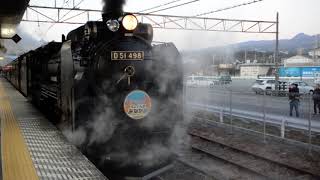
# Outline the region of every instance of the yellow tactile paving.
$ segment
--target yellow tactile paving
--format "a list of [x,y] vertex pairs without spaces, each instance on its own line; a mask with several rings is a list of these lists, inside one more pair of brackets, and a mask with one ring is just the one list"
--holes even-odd
[[2,170],[3,180],[39,180],[29,152],[26,145],[20,129],[17,121],[12,110],[10,100],[6,94],[1,82],[0,80],[0,108],[1,130],[1,142]]

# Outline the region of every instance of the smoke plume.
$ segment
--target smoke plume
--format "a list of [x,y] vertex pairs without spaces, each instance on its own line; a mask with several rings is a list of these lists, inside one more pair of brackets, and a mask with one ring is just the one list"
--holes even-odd
[[123,11],[123,7],[126,2],[126,0],[103,0],[104,4],[103,11],[105,13],[122,12]]

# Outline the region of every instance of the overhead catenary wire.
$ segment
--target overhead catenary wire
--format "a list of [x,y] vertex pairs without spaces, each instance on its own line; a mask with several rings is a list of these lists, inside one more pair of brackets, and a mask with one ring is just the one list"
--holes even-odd
[[158,10],[152,11],[148,13],[153,13],[162,11],[175,8],[186,5],[196,2],[197,2],[201,0],[193,0],[191,1],[190,1],[180,4],[172,6]]
[[[212,13],[218,12],[235,8],[263,1],[264,0],[254,0],[252,1],[243,3],[227,7],[219,9],[212,11],[199,14],[191,16],[186,16],[190,18],[195,17],[206,15]],[[77,6],[78,6],[85,0],[81,0],[81,2],[80,2],[72,8],[66,8],[65,10],[70,10],[60,18],[60,16],[58,22],[57,20],[53,20],[52,25],[48,30],[49,31],[52,27],[55,24],[67,21],[75,17],[84,13],[84,12],[82,12],[78,14],[71,17],[65,18],[64,17],[74,10],[79,10],[81,11],[82,9],[78,9]],[[187,2],[169,7],[163,8],[165,9],[156,10],[156,12],[157,12],[173,8],[185,5],[194,2],[199,1],[201,0],[193,0],[191,1],[189,0],[189,2]],[[165,22],[168,23],[172,22],[173,23],[184,19],[186,18],[179,18],[181,19],[172,20],[169,22]],[[177,2],[183,0],[175,0],[165,4],[167,4]],[[34,8],[43,8],[40,6],[34,6]],[[154,8],[159,7],[165,5],[163,4],[162,4],[155,7]],[[149,15],[147,14],[153,15],[150,13],[143,13],[145,15]],[[63,10],[65,9],[63,8],[58,8],[59,10]],[[82,10],[85,11],[91,11],[89,10],[84,9]],[[64,4],[69,1],[70,0],[66,0]],[[29,6],[29,8],[33,8],[33,6]],[[158,24],[162,24],[162,21],[161,23]],[[148,8],[151,9],[153,9],[152,8]]]
[[[196,2],[201,1],[199,0],[194,0],[190,1],[180,4],[168,7],[158,10],[152,11],[153,12],[148,12],[148,14],[162,11],[166,10],[171,9],[182,6]],[[168,3],[156,6],[155,7],[144,10],[137,12],[139,13],[149,10],[155,9],[161,7],[171,4],[181,1],[183,0],[174,0],[176,1],[172,1]],[[100,20],[103,18],[98,19]]]
[[77,7],[77,6],[81,5],[84,1],[85,0],[82,0],[77,4],[70,10],[58,20],[61,20],[65,17],[72,12],[73,9],[74,11]]
[[184,1],[182,0],[176,0],[163,4],[158,5],[151,8],[145,9],[138,12],[140,13],[152,10],[165,6],[175,3],[180,1]]
[[[60,18],[57,20],[60,21],[65,17],[73,11],[71,10],[70,10]],[[76,9],[77,6],[81,5],[84,1],[85,0],[81,0],[78,4],[73,7],[73,9]],[[47,34],[49,31],[56,23],[55,23],[51,25],[47,30],[45,34]],[[67,4],[69,1],[69,0],[65,3]]]
[[223,8],[208,12],[195,15],[195,17],[197,17],[210,14],[223,11],[233,9],[235,8],[244,6],[252,4],[263,1],[264,0],[256,0],[248,2],[247,2],[231,6]]
[[[192,16],[189,17],[199,17],[201,16],[210,14],[223,11],[226,10],[228,10],[244,6],[249,5],[263,1],[264,0],[255,0],[251,1],[235,5],[219,9],[212,11],[199,14]],[[179,19],[178,19],[168,22],[167,23],[173,22],[171,23],[174,23],[185,19],[183,18]],[[159,23],[162,24],[164,23]]]

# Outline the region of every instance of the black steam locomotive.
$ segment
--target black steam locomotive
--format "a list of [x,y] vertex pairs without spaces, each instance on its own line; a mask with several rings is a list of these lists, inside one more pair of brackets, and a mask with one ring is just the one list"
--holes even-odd
[[172,134],[176,121],[182,119],[182,82],[181,57],[174,45],[170,43],[152,46],[153,32],[152,25],[139,23],[135,15],[117,12],[104,14],[102,22],[88,22],[84,25],[72,31],[61,42],[53,42],[21,56],[9,65],[6,72],[6,76],[10,82],[41,110],[65,133],[67,137],[81,149],[83,153],[105,173],[116,174],[127,177],[144,177],[167,167],[172,162],[172,156],[170,149]]

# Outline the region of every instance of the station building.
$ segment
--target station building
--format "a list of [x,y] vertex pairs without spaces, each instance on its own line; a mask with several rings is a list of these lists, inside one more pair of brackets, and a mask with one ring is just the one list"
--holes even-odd
[[296,55],[298,56],[294,56],[285,60],[284,61],[284,66],[280,68],[280,72],[279,73],[280,77],[301,77],[310,78],[315,77],[315,75],[320,73],[320,64],[319,60],[315,58],[313,59],[300,55]]

